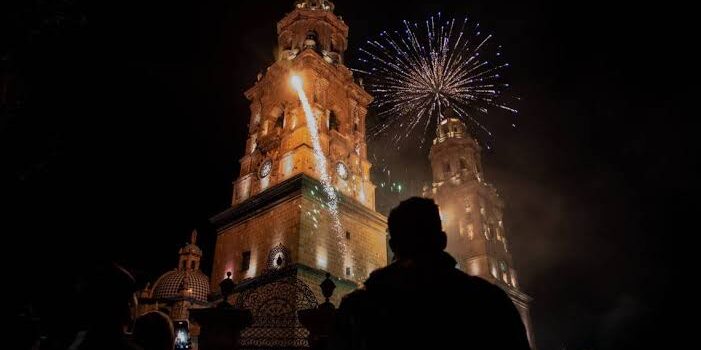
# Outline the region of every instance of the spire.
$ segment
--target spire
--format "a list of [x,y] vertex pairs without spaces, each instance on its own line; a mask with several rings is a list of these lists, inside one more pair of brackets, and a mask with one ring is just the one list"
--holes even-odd
[[191,234],[191,238],[190,242],[192,245],[196,245],[197,233],[196,229],[193,229],[192,233]]

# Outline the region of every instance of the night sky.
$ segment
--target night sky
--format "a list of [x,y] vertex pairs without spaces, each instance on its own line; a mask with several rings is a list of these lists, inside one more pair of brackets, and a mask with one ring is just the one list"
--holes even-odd
[[[482,1],[425,1],[337,0],[336,11],[350,27],[350,46],[346,58],[351,64],[360,44],[380,31],[399,27],[401,19],[422,20],[439,11],[460,18],[468,14],[494,33],[511,65],[512,93],[521,97],[518,128],[509,128],[510,120],[494,117],[495,147],[483,155],[487,180],[496,186],[506,202],[505,222],[522,288],[535,299],[531,308],[539,349],[616,349],[679,343],[688,331],[677,323],[680,315],[689,314],[699,272],[694,260],[697,176],[691,171],[698,153],[696,112],[689,110],[693,66],[692,11],[668,2],[653,3]],[[207,258],[211,261],[215,237],[207,218],[228,207],[243,148],[249,109],[243,93],[273,60],[276,22],[292,9],[293,0],[255,1],[195,1],[186,6],[177,1],[65,1],[21,1],[0,10],[0,75],[2,79],[0,131],[0,194],[3,203],[1,232],[5,241],[5,269],[11,271],[5,286],[17,286],[13,305],[34,304],[49,326],[69,317],[71,286],[82,271],[100,261],[114,259],[132,270],[142,283],[176,266],[178,250],[196,227]],[[427,150],[408,145],[400,153],[369,149],[387,163],[399,181],[427,179]]]

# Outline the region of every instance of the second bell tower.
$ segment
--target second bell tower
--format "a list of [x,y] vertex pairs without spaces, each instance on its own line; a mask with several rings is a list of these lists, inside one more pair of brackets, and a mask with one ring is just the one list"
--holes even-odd
[[430,150],[430,158],[433,176],[433,185],[426,189],[425,196],[433,198],[439,206],[444,230],[448,236],[447,250],[458,262],[459,268],[466,273],[483,278],[502,288],[509,296],[517,308],[525,325],[531,348],[535,349],[529,304],[532,299],[520,289],[503,221],[503,213],[504,203],[494,187],[484,180],[479,144],[470,134],[465,124],[457,118],[447,117],[438,125],[437,133]]

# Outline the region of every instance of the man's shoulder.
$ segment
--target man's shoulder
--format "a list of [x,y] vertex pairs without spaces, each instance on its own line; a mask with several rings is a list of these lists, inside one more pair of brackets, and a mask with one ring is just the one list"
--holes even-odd
[[368,294],[367,290],[361,288],[353,291],[347,294],[341,298],[341,305],[345,305],[348,306],[357,304],[366,301],[368,298]]
[[395,275],[401,271],[399,265],[395,262],[381,268],[379,268],[371,272],[368,278],[365,283],[366,285],[371,284],[376,280],[381,279],[385,279],[391,276]]
[[[384,286],[392,284],[392,280],[396,279],[398,270],[395,265],[391,264],[386,267],[380,268],[372,272],[362,287],[358,288],[342,297],[341,302],[341,307],[356,307],[360,305],[369,302],[371,298],[371,294],[383,289]],[[375,291],[372,293],[369,290]]]
[[470,290],[474,293],[479,294],[483,296],[492,296],[488,299],[496,300],[501,299],[508,300],[508,296],[504,290],[495,284],[481,277],[473,276],[458,270],[460,282],[462,287]]
[[477,276],[470,275],[460,270],[456,269],[455,275],[459,278],[462,283],[473,288],[478,288],[476,289],[482,290],[486,292],[493,291],[497,291],[501,292],[500,288],[494,284],[481,277]]
[[[436,271],[435,277],[446,281],[487,291],[502,291],[499,287],[480,277],[470,275],[456,268],[442,268]],[[392,284],[398,280],[403,279],[406,274],[412,273],[411,270],[401,267],[396,262],[385,267],[373,271],[365,282],[365,285],[371,288],[375,287],[379,285]]]

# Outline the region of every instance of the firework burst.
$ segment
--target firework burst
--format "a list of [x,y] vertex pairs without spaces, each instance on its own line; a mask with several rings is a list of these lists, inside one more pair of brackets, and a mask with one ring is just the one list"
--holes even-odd
[[467,20],[442,20],[440,13],[421,24],[404,21],[402,31],[382,32],[377,40],[369,40],[360,50],[359,69],[353,69],[365,79],[365,86],[375,97],[374,105],[378,124],[368,130],[371,137],[389,134],[397,147],[416,130],[422,130],[420,138],[423,146],[430,125],[434,126],[449,115],[457,116],[491,139],[493,133],[486,127],[486,117],[491,109],[505,110],[516,116],[517,111],[502,102],[502,93],[509,86],[502,81],[501,72],[510,65],[501,61],[500,46],[494,44],[492,35],[482,33],[478,23],[472,23]]

